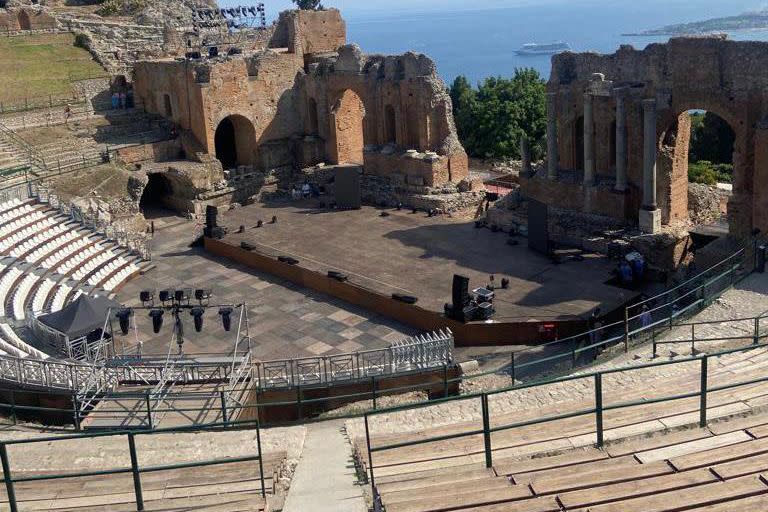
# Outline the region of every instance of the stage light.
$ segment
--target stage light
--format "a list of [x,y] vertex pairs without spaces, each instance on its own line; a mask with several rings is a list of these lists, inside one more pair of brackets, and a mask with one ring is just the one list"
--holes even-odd
[[159,299],[164,303],[169,301],[173,299],[175,292],[173,289],[164,289],[166,290],[161,290],[159,293]]
[[199,333],[202,329],[203,325],[203,317],[205,310],[203,307],[197,306],[191,309],[190,312],[191,316],[193,316],[195,331]]
[[129,333],[130,323],[130,318],[133,313],[132,309],[128,308],[120,308],[116,314],[119,321],[120,328],[123,335],[127,335]]
[[140,301],[143,303],[148,303],[153,301],[154,299],[154,291],[150,290],[142,290],[140,293]]
[[158,334],[159,333],[163,323],[163,317],[164,311],[158,308],[154,308],[149,311],[149,315],[152,319],[153,329],[153,333]]
[[233,311],[233,308],[228,306],[221,306],[218,313],[221,317],[223,326],[225,331],[229,332],[231,329],[231,315]]
[[177,289],[174,295],[175,301],[179,304],[189,301],[191,294],[191,289]]
[[194,292],[194,296],[196,300],[202,303],[204,301],[209,300],[212,295],[212,293],[210,289],[196,289]]

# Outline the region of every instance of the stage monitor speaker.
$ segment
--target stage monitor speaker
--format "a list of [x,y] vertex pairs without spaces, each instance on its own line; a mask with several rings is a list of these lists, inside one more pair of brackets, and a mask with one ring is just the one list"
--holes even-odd
[[463,276],[455,273],[453,277],[452,296],[452,305],[454,310],[459,311],[470,302],[469,289],[469,277]]
[[548,207],[545,203],[529,198],[528,201],[528,245],[530,249],[545,255],[549,253],[548,211]]
[[362,169],[358,166],[340,166],[335,169],[334,183],[335,182],[335,196],[337,207],[344,209],[360,209],[362,204],[361,179]]

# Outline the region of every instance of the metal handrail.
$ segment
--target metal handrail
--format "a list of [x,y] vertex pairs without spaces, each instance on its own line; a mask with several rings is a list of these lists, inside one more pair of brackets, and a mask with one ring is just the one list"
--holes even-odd
[[[255,461],[259,463],[261,495],[266,499],[266,493],[260,432],[261,428],[258,420],[248,420],[248,421],[217,423],[187,427],[178,427],[159,429],[144,432],[127,430],[42,437],[4,441],[0,441],[0,461],[2,465],[4,482],[11,512],[18,512],[18,503],[15,490],[15,482],[29,482],[130,473],[133,473],[134,492],[137,510],[143,511],[145,507],[142,490],[141,474],[146,473],[233,463]],[[131,463],[130,467],[85,471],[24,476],[14,477],[8,452],[8,446],[22,445],[43,442],[47,443],[105,437],[126,436],[128,440],[128,446]],[[257,453],[251,456],[247,456],[207,459],[202,461],[146,466],[140,466],[135,440],[135,436],[162,433],[198,432],[232,427],[255,427],[257,442]]]
[[[757,343],[752,346],[726,350],[709,354],[670,361],[663,361],[570,376],[521,385],[516,385],[492,391],[465,395],[462,399],[480,399],[481,405],[483,428],[466,431],[380,445],[372,446],[369,417],[417,408],[412,406],[397,406],[364,413],[364,423],[366,439],[367,461],[371,487],[374,499],[378,500],[373,459],[374,453],[483,434],[485,461],[486,468],[491,468],[493,464],[491,434],[502,431],[587,415],[594,415],[595,421],[596,447],[604,446],[603,412],[670,401],[699,397],[699,418],[698,425],[703,428],[707,425],[707,399],[709,393],[768,381],[768,376],[713,386],[708,385],[708,364],[709,358],[768,347],[768,344]],[[594,379],[594,407],[490,427],[491,421],[488,404],[488,397],[500,393],[580,379]],[[688,363],[694,361],[700,361],[699,371],[700,391],[607,404],[603,404],[602,380],[604,375],[634,371],[647,368]],[[418,409],[434,404],[419,404]]]

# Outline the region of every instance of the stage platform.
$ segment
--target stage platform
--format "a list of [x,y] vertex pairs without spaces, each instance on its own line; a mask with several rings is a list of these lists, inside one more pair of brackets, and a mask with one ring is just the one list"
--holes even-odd
[[[460,344],[511,344],[538,340],[542,324],[556,324],[559,338],[583,328],[585,319],[598,306],[606,313],[619,307],[639,293],[606,284],[616,263],[598,255],[584,253],[582,261],[568,260],[560,264],[527,249],[527,239],[517,238],[519,245],[509,245],[509,234],[475,228],[473,220],[443,216],[430,217],[424,212],[366,207],[359,210],[338,211],[321,208],[316,200],[251,205],[219,214],[219,224],[227,227],[229,234],[221,240],[206,239],[206,250],[261,270],[271,272],[302,285],[333,295],[422,329],[446,326],[453,329]],[[451,302],[452,277],[455,273],[470,277],[470,289],[486,286],[492,273],[496,284],[495,315],[492,321],[461,324],[442,317],[444,303]],[[390,299],[394,293],[418,297],[418,304],[412,306]],[[348,283],[340,283],[325,276],[330,269],[349,275]],[[299,261],[298,266],[277,262],[277,256],[289,256]],[[503,277],[510,279],[509,290],[498,289]],[[240,248],[243,241],[255,247],[250,251]],[[274,215],[278,218],[276,224],[269,223]],[[243,233],[237,232],[241,225],[246,227]],[[264,227],[255,227],[260,219]]]

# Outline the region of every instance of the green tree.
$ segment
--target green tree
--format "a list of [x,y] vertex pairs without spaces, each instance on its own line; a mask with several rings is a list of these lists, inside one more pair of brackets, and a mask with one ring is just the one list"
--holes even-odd
[[297,5],[299,9],[304,10],[324,10],[320,0],[292,0]]
[[696,162],[704,160],[715,163],[732,163],[732,159],[735,136],[733,131],[726,121],[715,114],[708,112],[704,113],[695,113],[690,116],[692,122],[689,161]]
[[476,157],[495,158],[504,157],[519,158],[519,143],[522,136],[528,137],[533,159],[543,158],[545,150],[546,112],[545,83],[536,70],[524,68],[515,70],[512,78],[492,77],[482,81],[476,90],[470,87],[466,77],[460,77],[455,80],[450,90],[459,137],[469,154]]

